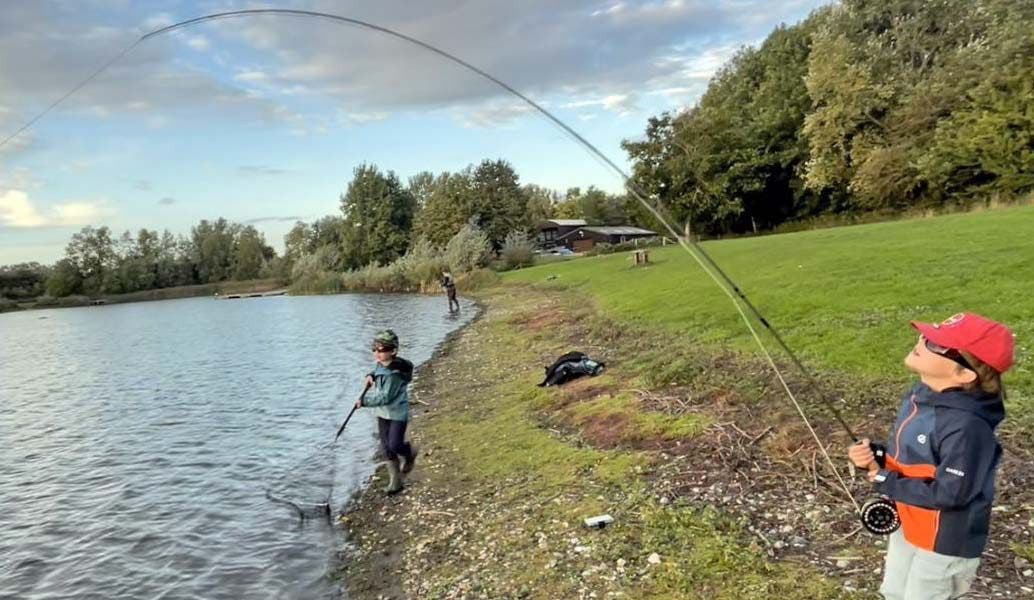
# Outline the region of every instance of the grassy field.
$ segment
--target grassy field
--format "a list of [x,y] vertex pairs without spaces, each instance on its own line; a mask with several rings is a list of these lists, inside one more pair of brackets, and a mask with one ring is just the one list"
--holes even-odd
[[[904,381],[909,377],[901,362],[917,336],[908,323],[911,319],[937,321],[967,309],[1007,323],[1017,335],[1016,365],[1006,378],[1014,418],[1030,425],[1034,418],[1030,343],[1034,330],[1034,206],[1018,208],[707,243],[702,246],[745,293],[804,362],[817,369]],[[609,318],[657,330],[659,335],[676,336],[707,344],[719,344],[754,353],[758,350],[730,301],[680,247],[651,250],[649,268],[632,268],[627,254],[603,256],[540,266],[505,274],[504,280],[577,291],[591,295]],[[774,352],[775,343],[765,340]]]
[[[806,402],[822,443],[835,465],[826,465],[729,301],[680,248],[651,249],[651,266],[633,268],[627,254],[578,259],[492,276],[462,291],[479,299],[485,313],[419,372],[413,395],[421,401],[411,430],[423,456],[403,495],[386,499],[372,486],[344,518],[357,551],[345,561],[350,597],[488,598],[873,599],[880,579],[883,540],[861,532],[852,503],[872,495],[868,483],[842,466],[848,440],[818,406]],[[959,310],[974,310],[1010,324],[1018,337],[1018,364],[1007,378],[1011,396],[991,539],[973,598],[1020,597],[1031,590],[1019,572],[1033,561],[1034,476],[1029,475],[1033,415],[1026,343],[1032,332],[1027,289],[1034,273],[1033,208],[1022,208],[709,243],[705,246],[844,404],[845,416],[860,433],[884,436],[910,373],[900,364],[915,338],[909,319],[940,320]],[[604,375],[554,388],[537,388],[545,364],[575,348],[608,363]],[[585,529],[583,518],[608,512],[616,522],[600,532]],[[834,481],[833,469],[845,477],[847,490]]]
[[[596,311],[559,294],[546,294],[502,285],[478,293],[487,313],[420,372],[413,395],[422,402],[412,429],[423,456],[403,495],[383,499],[377,481],[343,519],[358,552],[344,562],[350,598],[457,598],[608,598],[740,600],[772,598],[791,600],[872,599],[862,582],[832,578],[802,561],[774,562],[751,536],[743,519],[694,502],[667,501],[658,488],[664,468],[686,468],[689,455],[674,460],[658,448],[676,451],[679,444],[698,437],[713,419],[701,412],[670,414],[650,405],[627,388],[639,384],[631,364],[560,389],[534,387],[543,374],[539,366],[570,340],[613,335],[615,330],[601,325]],[[617,521],[604,531],[586,530],[581,519],[607,512]],[[873,554],[871,545],[850,553]],[[616,350],[622,345],[611,339],[606,342]],[[387,548],[404,548],[398,555]]]

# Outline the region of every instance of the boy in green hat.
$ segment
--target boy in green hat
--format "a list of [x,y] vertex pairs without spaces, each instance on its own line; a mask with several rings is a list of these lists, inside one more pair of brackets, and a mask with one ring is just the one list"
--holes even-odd
[[415,462],[416,450],[405,439],[409,416],[408,385],[412,379],[413,367],[411,362],[398,356],[399,338],[392,330],[388,329],[375,334],[371,348],[376,362],[374,370],[366,376],[367,393],[356,403],[356,407],[374,407],[377,418],[380,441],[387,461],[389,480],[385,492],[392,496],[403,489],[402,474],[411,472]]

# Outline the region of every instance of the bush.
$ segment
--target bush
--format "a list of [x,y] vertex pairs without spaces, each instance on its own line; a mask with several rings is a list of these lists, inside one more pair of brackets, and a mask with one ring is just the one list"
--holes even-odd
[[534,245],[528,237],[527,233],[521,230],[515,230],[507,234],[501,252],[502,261],[506,269],[513,269],[526,266],[530,266],[534,264]]
[[440,250],[436,248],[426,238],[420,237],[411,248],[398,262],[406,281],[413,287],[420,290],[429,289],[433,286],[437,285],[442,272],[448,269],[448,265]]
[[362,289],[380,292],[400,292],[411,291],[411,288],[405,277],[399,261],[384,266],[376,265],[368,265],[360,270],[362,281]]
[[311,275],[317,275],[321,273],[334,271],[340,262],[340,251],[334,246],[329,244],[320,247],[314,252],[303,255],[296,261],[291,270],[291,280],[299,280]]
[[447,244],[445,251],[445,260],[454,273],[465,273],[486,265],[490,259],[491,247],[487,235],[480,229],[473,219],[451,238]]
[[493,271],[488,269],[478,269],[467,274],[457,280],[457,287],[460,291],[467,292],[485,288],[494,285],[500,281],[499,275]]
[[343,280],[344,276],[340,273],[325,271],[320,271],[312,273],[306,273],[300,277],[294,279],[289,288],[291,294],[331,294],[346,291]]
[[[341,273],[334,270],[339,254],[335,246],[325,246],[298,259],[292,270],[291,293],[315,294],[349,292],[439,292],[439,278],[442,272],[450,269],[458,275],[457,283],[464,280],[463,274],[476,272],[487,263],[490,255],[490,245],[486,235],[472,221],[462,228],[449,242],[444,254],[425,238],[419,238],[405,255],[387,265],[371,264],[359,269]],[[483,285],[487,278],[482,274],[475,277],[476,285]]]

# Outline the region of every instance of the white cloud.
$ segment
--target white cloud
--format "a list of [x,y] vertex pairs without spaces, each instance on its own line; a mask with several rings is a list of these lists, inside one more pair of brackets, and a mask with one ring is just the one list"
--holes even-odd
[[687,17],[708,18],[714,19],[720,15],[720,11],[708,11],[706,4],[701,2],[687,2],[683,0],[665,0],[667,1],[647,2],[631,5],[621,2],[615,4],[606,9],[594,11],[590,16],[608,20],[612,23],[619,25],[642,24],[661,24],[675,20],[681,20]]
[[89,225],[111,213],[98,202],[90,201],[73,201],[55,205],[45,212],[41,212],[30,200],[23,190],[11,189],[0,194],[0,227],[19,228],[29,229],[34,228]]
[[150,32],[154,30],[169,26],[175,23],[175,22],[169,13],[158,13],[149,17],[143,21],[142,25],[146,32]]
[[268,76],[264,72],[255,70],[250,70],[241,72],[234,76],[234,79],[238,81],[251,83],[260,82],[264,82],[268,80]]
[[573,101],[562,105],[563,108],[583,108],[593,106],[598,106],[623,116],[629,115],[636,111],[638,107],[636,101],[635,96],[631,94],[611,94],[598,99],[594,99]]
[[[132,3],[124,7],[121,25],[110,25],[110,18],[80,7],[77,3],[25,2],[4,4],[0,18],[0,89],[18,91],[3,98],[0,114],[0,140],[34,116],[40,108],[61,97],[98,66],[112,59],[137,39],[140,33],[174,23],[172,15],[163,13],[149,15]],[[165,127],[178,112],[189,111],[193,117],[212,116],[279,122],[272,100],[247,94],[231,81],[227,83],[210,63],[192,62],[196,55],[182,52],[186,46],[198,49],[211,46],[211,35],[192,34],[189,30],[147,40],[66,100],[59,111],[82,118],[141,118],[150,129]],[[24,155],[37,128],[31,128],[0,149],[2,156]]]
[[458,112],[459,119],[464,126],[470,128],[486,128],[497,127],[508,124],[517,119],[530,113],[534,112],[534,108],[523,102],[500,102],[489,104],[480,108],[471,108],[467,110]]
[[[476,3],[459,3],[449,0],[431,1],[418,4],[362,3],[350,7],[349,16],[399,30],[467,60],[523,92],[542,97],[572,91],[575,98],[615,96],[601,107],[626,115],[637,110],[633,100],[646,81],[661,78],[667,88],[679,86],[685,62],[654,61],[690,40],[703,47],[727,32],[735,39],[747,9],[728,10],[723,4],[699,0],[624,1],[606,5],[588,13],[585,3],[558,3],[545,0],[486,0]],[[304,19],[246,19],[216,22],[212,25],[219,34],[267,52],[276,65],[263,71],[277,90],[300,85],[318,94],[335,99],[358,113],[414,108],[433,109],[501,100],[507,93],[473,73],[421,49],[380,33]],[[307,8],[341,13],[339,2],[314,0]],[[498,115],[500,109],[490,104],[479,117]],[[761,0],[750,0],[758,8]]]
[[103,213],[102,209],[96,204],[91,202],[72,202],[55,206],[52,210],[53,223],[56,225],[83,225],[91,223],[102,217]]
[[191,48],[197,51],[204,51],[210,48],[210,42],[205,36],[191,36],[187,38],[186,44]]
[[29,202],[27,194],[19,190],[9,190],[0,195],[0,226],[22,228],[27,228],[45,226],[46,222],[33,205]]
[[382,121],[389,117],[390,113],[382,111],[364,112],[353,112],[339,111],[339,122],[344,125],[348,126],[355,125],[361,125],[373,122]]
[[153,130],[162,129],[169,125],[170,119],[163,115],[151,115],[145,121],[145,125],[148,129]]

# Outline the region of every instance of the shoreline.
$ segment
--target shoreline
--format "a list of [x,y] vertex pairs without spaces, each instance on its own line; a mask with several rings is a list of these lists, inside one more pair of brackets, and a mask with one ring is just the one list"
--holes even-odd
[[[356,552],[356,541],[361,521],[366,522],[366,515],[361,511],[374,507],[380,499],[398,502],[406,494],[405,490],[396,497],[386,497],[380,488],[385,483],[379,446],[374,452],[374,460],[378,462],[373,473],[356,494],[346,502],[337,518],[346,533],[346,541],[336,560],[338,577],[346,580],[341,582],[349,597],[366,593],[376,594],[375,598],[406,598],[397,578],[390,576],[400,567],[402,556],[398,549],[378,555],[372,563],[356,565],[352,559]],[[436,347],[429,358],[416,369],[410,390],[411,400],[411,421],[423,416],[431,407],[422,401],[414,399],[425,393],[424,375],[435,368],[436,364],[451,353],[467,331],[474,327],[485,315],[487,308],[478,298],[467,296],[475,313],[471,320],[448,334]],[[415,446],[420,455],[420,463],[426,455],[426,450],[413,437]],[[421,464],[417,465],[417,469],[407,480],[407,487],[414,476],[418,477]],[[400,537],[402,532],[397,528],[390,532],[391,537]],[[380,530],[385,531],[382,523]]]
[[[263,293],[288,289],[281,280],[264,280],[232,281],[157,289],[122,294],[91,296],[76,295],[60,298],[53,298],[43,304],[39,303],[38,299],[31,302],[17,302],[14,306],[0,310],[0,314],[37,310],[99,306],[118,304],[216,296],[223,298],[230,295],[243,295]],[[22,306],[29,303],[32,306]]]

